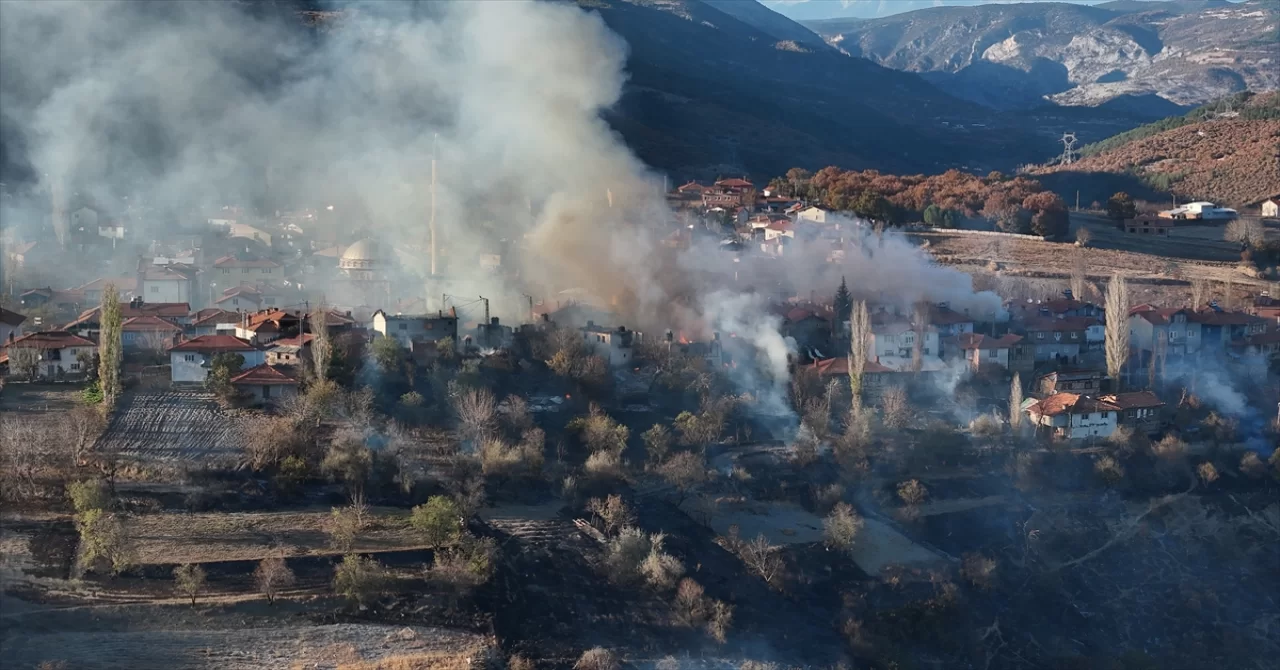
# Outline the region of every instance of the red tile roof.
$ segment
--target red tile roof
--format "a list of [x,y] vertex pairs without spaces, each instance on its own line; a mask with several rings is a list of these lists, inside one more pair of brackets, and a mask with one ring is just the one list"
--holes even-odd
[[1130,316],[1137,315],[1154,325],[1167,325],[1173,316],[1180,313],[1187,313],[1186,309],[1173,307],[1171,308],[1156,308],[1149,305],[1141,305],[1130,310]]
[[999,338],[992,337],[980,334],[964,333],[957,336],[957,342],[961,349],[969,350],[990,349],[999,349],[1010,348],[1024,339],[1020,336],[1015,334],[1007,334]]
[[[188,303],[146,303],[120,302],[121,316],[126,319],[134,317],[147,316],[157,316],[165,318],[184,318],[190,314],[190,308]],[[93,307],[82,312],[74,322],[68,324],[68,328],[88,323],[98,323],[101,307]]]
[[[817,361],[808,367],[814,370],[821,376],[847,376],[849,372],[849,363],[847,357],[836,357],[828,359]],[[864,373],[875,373],[894,372],[896,371],[873,360],[868,360],[864,367]]]
[[298,385],[298,381],[295,377],[283,370],[266,364],[261,364],[243,372],[231,379],[231,384],[272,385]]
[[1096,324],[1098,320],[1082,317],[1075,317],[1071,318],[1045,318],[1033,319],[1026,322],[1024,328],[1029,332],[1037,332],[1084,331],[1088,326]]
[[254,351],[259,349],[247,341],[228,335],[205,335],[194,338],[171,347],[170,351],[218,352],[249,351]]
[[298,336],[287,338],[282,338],[274,341],[268,346],[272,348],[277,347],[303,347],[308,345],[315,339],[315,335],[308,333]]
[[80,292],[91,291],[100,291],[104,289],[107,284],[114,284],[118,291],[129,292],[135,291],[137,286],[137,281],[136,277],[118,277],[116,278],[101,278],[88,283],[73,289]]
[[1202,308],[1188,313],[1188,320],[1192,322],[1216,326],[1235,325],[1247,325],[1266,321],[1260,317],[1240,312],[1217,311],[1211,308]]
[[732,178],[715,181],[715,186],[718,186],[728,188],[752,188],[753,184],[749,181],[738,178]]
[[8,343],[7,347],[47,349],[60,349],[70,347],[97,347],[96,343],[91,340],[66,331],[42,331],[22,336]]
[[930,322],[936,325],[953,325],[972,322],[974,320],[969,316],[944,307],[935,306],[930,306],[929,313]]
[[1115,411],[1119,408],[1090,397],[1078,394],[1062,392],[1049,396],[1028,406],[1029,411],[1046,416],[1054,416],[1062,414],[1083,414],[1104,411]]
[[145,332],[168,331],[182,332],[182,328],[173,323],[159,317],[153,316],[138,316],[124,320],[121,327],[123,331]]

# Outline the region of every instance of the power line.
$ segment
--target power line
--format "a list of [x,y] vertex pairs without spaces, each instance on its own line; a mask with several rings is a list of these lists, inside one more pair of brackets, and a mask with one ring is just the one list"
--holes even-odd
[[1074,147],[1078,141],[1074,133],[1064,133],[1060,140],[1065,148],[1060,158],[1060,163],[1064,165],[1071,165],[1074,161],[1076,152]]

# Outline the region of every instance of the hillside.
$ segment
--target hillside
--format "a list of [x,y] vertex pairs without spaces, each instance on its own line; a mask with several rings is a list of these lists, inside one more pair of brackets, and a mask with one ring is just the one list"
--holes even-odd
[[993,4],[974,7],[936,7],[873,20],[829,20],[804,23],[843,51],[895,69],[917,72],[954,95],[1001,109],[1032,107],[1050,100],[1065,105],[1096,105],[1122,95],[1156,95],[1179,105],[1197,105],[1240,90],[1271,90],[1280,87],[1280,69],[1273,66],[1280,54],[1276,38],[1280,4],[1267,0],[1232,3],[1225,0],[1176,0],[1169,2],[1136,2],[1122,0],[1095,6],[1054,3]]
[[1170,191],[1181,199],[1204,199],[1239,207],[1280,193],[1280,93],[1252,98],[1233,118],[1213,118],[1194,122],[1182,117],[1141,129],[1100,144],[1100,149],[1068,166],[1049,166],[1033,171],[1037,175],[1078,175],[1081,179],[1103,174],[1137,177],[1149,186]]

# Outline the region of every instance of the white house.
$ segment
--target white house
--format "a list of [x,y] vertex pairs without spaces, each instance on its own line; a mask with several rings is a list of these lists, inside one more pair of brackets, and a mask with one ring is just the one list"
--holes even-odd
[[121,326],[121,335],[122,345],[125,350],[142,350],[160,352],[167,351],[183,332],[182,328],[174,323],[155,316],[139,316],[125,319]]
[[581,329],[584,340],[596,355],[606,359],[612,367],[623,367],[631,365],[634,358],[633,346],[642,336],[639,332],[627,330],[625,326],[619,326],[613,329],[597,326],[592,321],[588,321],[587,325]]
[[4,344],[23,335],[23,330],[22,325],[27,318],[23,315],[0,307],[0,346],[4,346]]
[[1024,407],[1033,424],[1047,429],[1056,436],[1067,439],[1105,438],[1111,436],[1118,424],[1120,408],[1110,403],[1088,396],[1071,393],[1058,393],[1028,404]]
[[1267,218],[1280,218],[1280,198],[1272,198],[1262,202],[1260,208],[1262,217]]
[[170,347],[171,381],[175,383],[202,383],[206,380],[213,357],[221,353],[235,353],[244,357],[243,370],[262,365],[265,361],[265,354],[263,350],[245,340],[228,335],[203,335]]
[[448,314],[440,311],[435,315],[424,314],[416,315],[389,314],[380,309],[373,314],[373,330],[381,336],[394,338],[408,350],[413,350],[413,343],[434,343],[449,337],[457,346],[458,330],[458,321],[456,312],[452,307]]
[[1148,305],[1141,305],[1130,310],[1129,323],[1131,347],[1142,352],[1154,352],[1160,347],[1163,355],[1177,357],[1198,352],[1201,346],[1201,324],[1189,318],[1190,314],[1189,310],[1178,308],[1155,308]]
[[138,277],[140,291],[139,295],[148,303],[192,303],[196,289],[195,269],[184,266],[147,266],[139,270]]
[[[903,369],[904,364],[909,366],[913,357],[916,344],[917,332],[910,323],[903,321],[890,321],[882,323],[873,323],[868,353],[871,358],[890,368]],[[924,337],[921,348],[922,358],[928,363],[926,367],[941,367],[938,330],[932,326],[926,326],[918,336]]]
[[797,221],[804,220],[815,224],[824,225],[834,221],[834,213],[816,206],[811,206],[797,212],[795,215]]
[[65,376],[77,376],[85,373],[80,358],[93,356],[97,346],[94,341],[67,331],[41,331],[26,335],[7,342],[0,351],[0,365],[7,365],[10,374],[21,375],[31,375],[40,379],[54,379]]
[[1003,337],[997,338],[980,334],[964,333],[957,336],[957,347],[961,351],[968,365],[975,370],[993,365],[1009,369],[1010,351],[1015,345],[1023,340],[1021,336],[1013,334],[1007,334]]

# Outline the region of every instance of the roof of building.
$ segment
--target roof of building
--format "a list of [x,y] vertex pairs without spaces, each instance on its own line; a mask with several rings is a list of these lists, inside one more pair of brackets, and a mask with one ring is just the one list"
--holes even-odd
[[1188,310],[1176,307],[1158,308],[1144,304],[1130,309],[1130,316],[1137,316],[1154,325],[1165,325],[1169,324],[1173,316],[1180,313],[1187,314]]
[[1188,314],[1189,321],[1206,325],[1222,326],[1235,325],[1246,325],[1260,323],[1267,321],[1260,317],[1242,312],[1226,311],[1209,307],[1202,307]]
[[963,314],[944,306],[938,305],[931,305],[929,308],[929,316],[930,322],[936,325],[953,325],[973,322],[973,318],[966,314]]
[[171,322],[156,316],[149,316],[144,316],[132,317],[124,320],[121,326],[122,331],[141,332],[172,331],[181,332],[182,328]]
[[1100,379],[1106,376],[1102,370],[1058,370],[1048,372],[1039,376],[1038,378],[1053,377],[1058,380],[1069,381]]
[[136,291],[137,285],[137,281],[136,277],[116,277],[114,278],[100,278],[73,289],[80,292],[97,291],[101,291],[105,289],[106,285],[113,284],[119,292],[132,292]]
[[[190,313],[190,307],[188,303],[149,303],[133,301],[120,303],[121,315],[124,319],[143,316],[158,316],[164,318],[186,318]],[[68,328],[85,324],[98,322],[101,306],[85,310],[73,322],[66,324]]]
[[1024,339],[1020,336],[1010,333],[998,338],[981,334],[969,333],[963,333],[956,336],[957,343],[960,348],[966,350],[997,349],[1010,348]]
[[1024,325],[1025,330],[1029,332],[1054,332],[1083,331],[1092,325],[1100,323],[1095,319],[1084,317],[1048,318],[1049,317],[1028,320]]
[[240,258],[234,255],[228,255],[220,258],[214,261],[214,266],[220,268],[224,267],[255,268],[273,268],[280,267],[280,264],[272,260],[256,257]]
[[298,385],[298,379],[284,369],[265,364],[261,364],[242,372],[231,379],[231,383],[235,385]]
[[340,258],[345,252],[348,246],[344,245],[334,245],[328,247],[322,248],[313,252],[313,256],[336,258]]
[[253,351],[259,349],[247,341],[230,335],[203,335],[173,346],[169,351],[220,352]]
[[0,323],[14,327],[21,325],[25,321],[27,317],[19,313],[0,307]]
[[716,180],[715,185],[717,186],[729,188],[752,188],[754,185],[749,181],[739,178],[729,178],[729,179]]
[[378,261],[382,260],[382,255],[380,246],[374,240],[366,238],[358,241],[349,246],[341,255],[341,260],[348,261]]
[[1166,405],[1152,391],[1137,391],[1124,393],[1105,395],[1098,398],[1102,402],[1112,406],[1119,410],[1124,410],[1146,408],[1156,408]]
[[188,281],[196,274],[195,270],[186,266],[173,265],[171,266],[149,266],[139,273],[144,281]]
[[8,343],[6,347],[48,349],[60,349],[70,347],[88,347],[97,346],[94,341],[64,330],[56,330],[52,331],[41,331],[27,334]]
[[242,317],[241,313],[235,311],[225,310],[218,308],[207,308],[196,312],[191,325],[195,327],[232,323],[238,323]]
[[[807,367],[814,370],[821,376],[847,376],[849,372],[849,364],[848,357],[836,357],[817,361]],[[893,368],[885,366],[874,360],[867,360],[864,366],[864,373],[877,373],[896,372]]]
[[1238,339],[1232,341],[1231,346],[1257,346],[1280,343],[1280,330],[1274,330],[1266,332],[1259,333]]
[[225,290],[220,297],[215,300],[215,304],[220,304],[226,301],[241,297],[261,303],[262,295],[255,287],[241,285]]
[[305,333],[298,336],[287,338],[282,338],[274,341],[268,345],[268,348],[290,347],[299,348],[309,345],[315,339],[315,335],[310,333]]
[[1054,416],[1062,414],[1083,414],[1104,411],[1115,411],[1119,408],[1086,395],[1064,392],[1053,394],[1030,405],[1026,408],[1030,412],[1046,416]]

